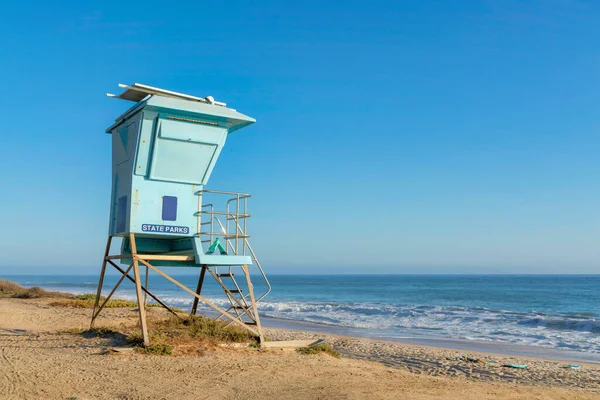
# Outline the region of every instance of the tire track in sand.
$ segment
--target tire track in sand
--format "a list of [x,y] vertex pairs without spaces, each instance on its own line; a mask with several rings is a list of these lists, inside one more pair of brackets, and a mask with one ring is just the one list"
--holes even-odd
[[10,360],[7,353],[8,353],[7,348],[3,347],[1,351],[0,364],[0,371],[3,376],[0,382],[0,391],[6,399],[17,399],[18,394],[18,388],[19,378],[16,373],[14,366]]
[[[27,399],[32,397],[23,392],[23,388],[32,387],[32,380],[28,374],[22,374],[16,366],[16,362],[22,361],[32,355],[36,355],[39,351],[40,343],[36,336],[28,334],[24,334],[20,332],[16,334],[11,333],[0,336],[0,371],[2,377],[0,380],[0,392],[2,395],[2,399]],[[26,337],[29,344],[33,344],[32,351],[33,354],[29,354],[30,346],[25,347],[25,352],[23,352],[23,344],[16,341],[14,337]]]

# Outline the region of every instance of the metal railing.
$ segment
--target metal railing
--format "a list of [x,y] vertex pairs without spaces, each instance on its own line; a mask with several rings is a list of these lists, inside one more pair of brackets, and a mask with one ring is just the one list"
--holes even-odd
[[[247,221],[250,216],[247,210],[247,201],[251,194],[211,190],[201,190],[195,193],[198,197],[198,229],[197,234],[201,239],[205,251],[214,243],[216,238],[223,238],[225,242],[224,246],[228,255],[249,255],[265,283],[267,288],[265,292],[256,298],[257,303],[270,293],[271,289],[270,283],[248,240],[250,236],[247,232]],[[232,269],[230,265],[228,273],[232,275]],[[203,205],[205,199],[210,201]],[[237,286],[237,282],[233,283]]]

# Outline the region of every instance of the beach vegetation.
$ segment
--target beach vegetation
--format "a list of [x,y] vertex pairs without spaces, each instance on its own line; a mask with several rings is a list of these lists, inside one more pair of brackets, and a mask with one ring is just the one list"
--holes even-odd
[[[148,324],[149,337],[152,349],[148,351],[144,350],[142,334],[137,330],[130,332],[127,336],[127,342],[135,345],[141,353],[169,355],[173,353],[178,354],[203,354],[204,350],[226,343],[248,343],[256,346],[258,342],[257,338],[249,332],[241,328],[233,326],[228,327],[226,322],[202,316],[190,316],[183,318],[173,316],[166,319],[159,320],[149,319]],[[170,346],[170,350],[166,349],[161,350],[154,345],[161,346]]]
[[[159,304],[153,303],[150,303],[146,304],[146,309],[149,308],[161,308],[163,307]],[[182,309],[175,307],[169,306],[171,310],[172,310],[177,313],[186,313],[186,311]]]
[[142,346],[136,346],[136,351],[147,354],[158,355],[173,355],[173,346],[169,344],[163,343],[154,343],[146,347]]
[[75,295],[74,294],[73,299],[78,300],[88,300],[95,301],[96,297],[96,295],[92,293],[87,293],[85,294],[81,294]]
[[[18,284],[4,279],[0,279],[0,298],[9,298],[32,299],[42,298],[59,299],[50,303],[51,306],[60,307],[87,308],[93,308],[95,303],[96,295],[91,293],[74,295],[69,293],[53,291],[49,291],[39,287],[25,288]],[[111,299],[106,303],[105,308],[137,308],[137,302],[121,299]],[[158,307],[162,307],[160,304],[151,303],[146,305],[146,308]],[[172,311],[184,313],[184,311],[178,308],[171,307]],[[100,304],[105,300],[105,296],[100,296]]]
[[174,316],[167,319],[154,322],[150,324],[151,330],[172,339],[199,339],[216,343],[228,343],[235,342],[239,343],[248,342],[256,342],[257,338],[248,331],[240,327],[234,326],[227,326],[227,322],[202,316],[189,316],[185,318],[179,318]]
[[[81,295],[76,295],[71,298],[57,301],[50,303],[51,306],[62,307],[85,308],[93,308],[95,303],[96,295],[94,294],[79,294]],[[104,307],[107,308],[137,308],[137,302],[121,299],[110,299]],[[150,303],[146,304],[146,308],[158,307],[162,307],[160,304]],[[171,306],[172,311],[183,313],[185,311]],[[102,296],[100,297],[99,306],[103,303],[106,297]]]
[[77,335],[82,334],[88,330],[89,329],[83,328],[66,328],[68,329],[63,329],[58,331],[57,333],[60,334],[68,334]]
[[62,334],[68,334],[92,336],[96,336],[100,337],[120,334],[119,331],[111,327],[96,327],[92,328],[69,328],[62,330],[57,333]]
[[138,331],[132,331],[134,332],[129,332],[126,337],[127,342],[131,344],[139,345],[143,344],[143,339],[142,334]]
[[22,299],[45,298],[68,298],[73,296],[68,293],[48,291],[39,287],[25,288],[18,284],[4,279],[0,279],[0,298],[18,298]]
[[109,327],[97,327],[93,328],[90,328],[83,333],[87,333],[94,334],[97,336],[104,336],[115,335],[120,334],[119,330]]
[[323,344],[318,344],[313,346],[305,347],[298,348],[296,351],[301,354],[309,355],[320,354],[324,353],[336,358],[340,358],[340,353],[327,344],[321,343]]
[[[55,301],[49,304],[52,306],[59,307],[88,308],[93,308],[95,303],[95,296],[91,299],[78,299],[74,298]],[[106,303],[105,308],[132,308],[137,307],[137,303],[131,301],[120,299],[111,299]],[[101,297],[100,304],[104,301],[105,297]]]
[[117,335],[121,333],[117,329],[105,326],[99,326],[92,328],[67,328],[57,332],[62,334],[79,335],[87,335],[102,336]]

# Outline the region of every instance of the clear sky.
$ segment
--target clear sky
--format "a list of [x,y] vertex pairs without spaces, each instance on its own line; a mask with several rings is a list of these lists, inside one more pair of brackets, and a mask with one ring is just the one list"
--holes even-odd
[[231,136],[216,167],[208,188],[252,193],[251,241],[268,272],[529,273],[597,273],[600,269],[600,2],[571,0],[505,1],[344,1],[336,5],[321,1],[168,2],[110,1],[12,1],[0,3],[0,48],[2,144],[0,148],[1,186],[0,274],[47,272],[97,273],[106,238],[110,193],[110,137],[103,132],[131,103],[104,97],[106,92],[118,92],[116,84],[138,82],[201,96],[211,95],[257,120],[256,124]]

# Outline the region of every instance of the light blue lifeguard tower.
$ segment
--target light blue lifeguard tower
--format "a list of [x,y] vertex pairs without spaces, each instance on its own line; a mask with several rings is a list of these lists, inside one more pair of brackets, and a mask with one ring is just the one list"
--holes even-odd
[[[242,114],[209,96],[202,98],[135,83],[131,86],[119,84],[124,90],[120,95],[107,94],[111,97],[136,102],[133,106],[123,114],[105,131],[112,135],[112,187],[108,239],[100,276],[91,325],[124,279],[132,281],[135,285],[142,333],[145,345],[149,345],[145,313],[146,295],[150,297],[173,313],[178,315],[148,289],[148,272],[153,271],[177,285],[194,297],[191,314],[196,314],[200,301],[218,313],[218,317],[246,328],[256,335],[262,344],[263,336],[256,304],[270,292],[270,285],[248,241],[247,227],[249,194],[206,190],[205,188],[219,156],[230,134],[255,122],[253,118]],[[206,273],[212,276],[222,287],[230,305],[226,310],[200,295]],[[166,273],[162,267],[199,267],[197,290],[190,289]],[[100,300],[107,265],[111,265],[123,275],[101,305]],[[255,296],[249,273],[249,266],[255,267],[266,283],[266,292]],[[120,254],[109,254],[113,237],[122,237]],[[145,267],[145,281],[142,285],[140,264]],[[243,280],[235,279],[236,274],[243,275]],[[121,268],[118,263],[129,267]]]

